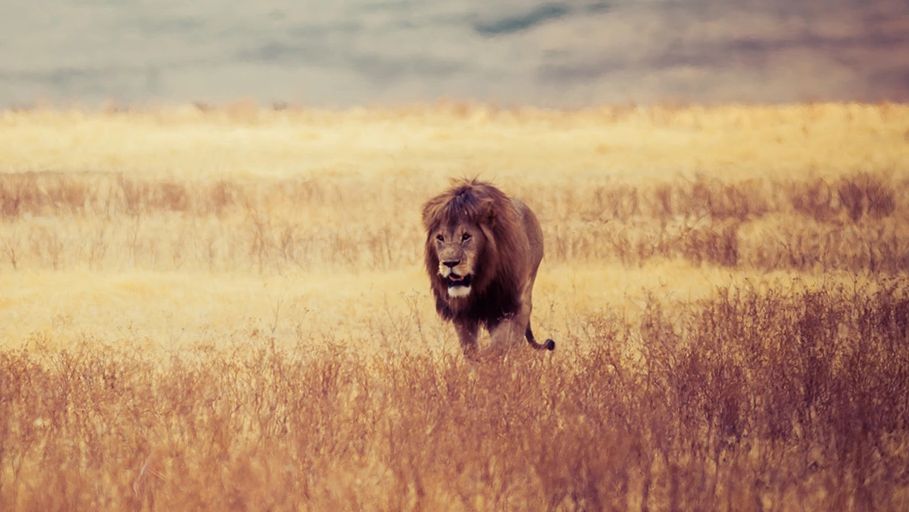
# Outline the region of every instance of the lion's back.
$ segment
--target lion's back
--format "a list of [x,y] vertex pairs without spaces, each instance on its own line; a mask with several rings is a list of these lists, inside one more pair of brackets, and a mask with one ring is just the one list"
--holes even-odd
[[531,209],[520,199],[512,197],[510,198],[527,239],[529,252],[531,274],[535,274],[544,254],[543,234],[541,226],[538,219]]

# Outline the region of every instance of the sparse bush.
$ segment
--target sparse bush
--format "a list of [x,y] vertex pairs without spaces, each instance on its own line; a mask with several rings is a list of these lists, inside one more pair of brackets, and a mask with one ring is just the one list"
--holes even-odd
[[883,272],[893,274],[906,271],[909,267],[909,242],[906,238],[905,226],[894,219],[886,219],[876,222],[868,219],[856,224],[834,225],[811,222],[787,222],[788,218],[783,217],[760,235],[746,241],[741,248],[742,264],[766,270],[788,268],[804,271],[815,269],[827,271],[835,270]]
[[704,262],[727,267],[735,267],[739,260],[739,248],[737,232],[738,224],[734,222],[715,227],[711,226],[691,229],[684,233],[680,240],[681,252],[685,258],[697,264]]
[[865,213],[877,219],[891,215],[895,209],[895,194],[893,188],[884,182],[880,177],[866,173],[862,173],[841,179],[837,187],[837,191],[841,204],[853,222],[858,222]]
[[842,214],[853,222],[859,222],[866,213],[877,220],[889,216],[896,210],[896,194],[893,186],[880,176],[868,173],[860,173],[841,178],[832,186],[822,179],[816,178],[809,182],[795,184],[791,187],[790,196],[794,210],[812,217],[817,222],[826,222],[837,220]]
[[765,196],[760,183],[756,180],[732,184],[724,183],[718,179],[711,179],[699,174],[685,194],[683,210],[686,215],[705,216],[718,220],[735,219],[742,221],[761,216],[769,211],[769,198]]
[[836,214],[833,191],[824,179],[815,178],[809,181],[795,184],[790,187],[789,193],[793,208],[798,212],[806,215],[814,219],[819,222],[823,222],[833,218]]

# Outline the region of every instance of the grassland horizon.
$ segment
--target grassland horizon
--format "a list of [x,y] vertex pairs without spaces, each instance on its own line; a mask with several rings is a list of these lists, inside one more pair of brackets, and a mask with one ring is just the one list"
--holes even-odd
[[[90,112],[48,109],[0,112],[0,510],[343,509],[386,510],[906,510],[909,494],[909,105],[817,104],[777,106],[621,106],[559,111],[454,103],[349,110],[265,109],[243,102],[224,106]],[[546,248],[534,295],[536,331],[560,342],[553,355],[514,350],[505,358],[472,365],[461,358],[453,329],[436,318],[423,269],[419,207],[456,177],[479,175],[530,204],[542,222]]]

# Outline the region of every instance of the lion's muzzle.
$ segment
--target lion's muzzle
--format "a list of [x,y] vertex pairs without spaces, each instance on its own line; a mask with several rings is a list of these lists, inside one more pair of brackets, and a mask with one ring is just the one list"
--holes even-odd
[[471,293],[472,274],[461,276],[453,272],[449,272],[448,275],[443,277],[445,283],[447,287],[449,296],[455,298],[461,298],[466,297]]

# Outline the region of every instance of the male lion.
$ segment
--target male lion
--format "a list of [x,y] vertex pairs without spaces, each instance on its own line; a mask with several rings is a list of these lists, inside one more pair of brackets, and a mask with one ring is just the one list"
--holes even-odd
[[492,185],[474,179],[460,181],[452,188],[424,204],[422,216],[426,230],[425,261],[438,314],[444,319],[453,321],[464,354],[472,359],[476,355],[478,329],[481,324],[489,331],[493,346],[498,348],[515,346],[524,336],[533,348],[553,350],[556,342],[548,338],[544,344],[537,343],[531,330],[532,288],[543,254],[543,237],[540,225],[535,215],[521,200],[509,197]]

